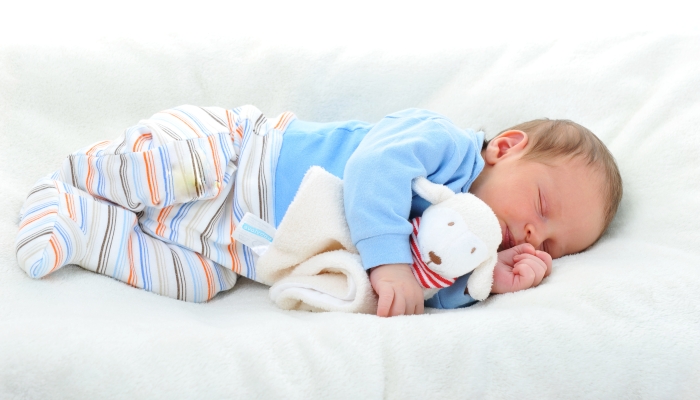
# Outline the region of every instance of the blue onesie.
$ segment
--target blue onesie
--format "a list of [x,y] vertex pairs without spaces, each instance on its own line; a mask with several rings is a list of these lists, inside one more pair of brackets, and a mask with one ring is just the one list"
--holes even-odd
[[[485,165],[480,153],[484,138],[484,133],[460,129],[444,116],[427,110],[409,109],[388,115],[376,124],[354,121],[319,123],[293,120],[285,131],[275,174],[275,224],[279,225],[307,170],[312,166],[317,165],[344,180],[344,199],[347,219],[353,241],[359,251],[365,270],[385,263],[413,263],[408,239],[412,229],[409,219],[422,213],[430,205],[411,191],[411,182],[415,177],[425,176],[433,182],[446,185],[456,193],[467,191]],[[469,276],[463,276],[453,285],[440,291],[426,302],[426,306],[438,308],[456,308],[474,304],[476,300],[464,294]]]

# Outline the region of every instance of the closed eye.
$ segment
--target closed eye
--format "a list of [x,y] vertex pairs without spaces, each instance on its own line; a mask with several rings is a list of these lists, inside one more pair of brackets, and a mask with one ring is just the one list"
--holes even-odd
[[543,198],[543,196],[540,189],[539,191],[538,189],[539,199],[539,212],[542,217],[544,217],[545,213],[545,209],[544,208],[546,204]]

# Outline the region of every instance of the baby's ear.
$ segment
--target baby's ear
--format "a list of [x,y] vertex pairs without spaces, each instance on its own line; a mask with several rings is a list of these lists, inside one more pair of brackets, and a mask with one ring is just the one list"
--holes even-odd
[[519,152],[524,150],[528,142],[528,134],[519,130],[508,130],[498,135],[489,142],[486,149],[483,153],[484,160],[489,164],[494,164],[504,157],[504,156],[517,154]]
[[437,204],[454,196],[456,194],[447,187],[443,185],[434,183],[423,177],[417,177],[412,182],[412,188],[414,192],[424,199],[432,204]]

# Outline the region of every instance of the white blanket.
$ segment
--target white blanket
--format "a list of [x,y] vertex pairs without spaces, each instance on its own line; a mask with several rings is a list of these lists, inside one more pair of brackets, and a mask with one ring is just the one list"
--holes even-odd
[[[343,45],[317,48],[240,41],[232,37],[194,43],[167,37],[152,41],[111,40],[77,44],[2,44],[0,52],[0,398],[471,398],[692,398],[700,392],[700,72],[700,37],[651,34],[580,40],[537,41],[495,45],[465,44],[445,52],[381,52]],[[150,294],[72,266],[39,281],[28,278],[16,265],[13,246],[20,206],[33,181],[56,168],[67,153],[89,143],[116,136],[124,128],[157,111],[184,103],[230,107],[252,103],[271,116],[289,109],[305,120],[326,121],[353,118],[372,122],[393,111],[419,106],[445,114],[460,126],[484,129],[490,136],[515,123],[539,117],[570,118],[593,130],[607,143],[619,162],[626,186],[621,209],[608,234],[588,252],[555,260],[552,274],[536,289],[493,297],[473,307],[454,311],[429,310],[427,315],[381,319],[374,316],[284,311],[274,307],[264,286],[245,280],[206,304],[189,304]]]

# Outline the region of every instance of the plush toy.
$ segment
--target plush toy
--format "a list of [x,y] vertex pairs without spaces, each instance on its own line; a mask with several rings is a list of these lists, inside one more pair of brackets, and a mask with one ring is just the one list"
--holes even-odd
[[[342,180],[319,167],[312,167],[306,174],[296,195],[269,245],[257,248],[257,280],[270,285],[270,297],[282,309],[376,313],[377,300],[357,250],[352,242],[343,207]],[[468,284],[469,294],[478,301],[487,298],[491,290],[494,268],[497,258],[497,250],[502,238],[498,221],[490,208],[475,196],[467,193],[455,194],[447,187],[433,183],[424,178],[417,178],[412,185],[414,192],[432,204],[421,217],[413,220],[414,232],[410,239],[414,256],[413,273],[423,287],[426,299],[431,297],[442,287],[449,286],[456,278],[471,272]]]
[[493,279],[493,272],[497,259],[497,251],[502,239],[501,229],[495,214],[486,204],[474,195],[467,193],[456,194],[445,186],[433,183],[422,177],[414,180],[412,187],[416,194],[431,203],[422,216],[413,219],[414,233],[411,238],[411,246],[414,253],[413,271],[418,280],[425,289],[425,299],[431,298],[440,288],[449,286],[459,277],[472,272],[468,282],[468,289],[470,296],[477,300],[485,300],[490,293]]

